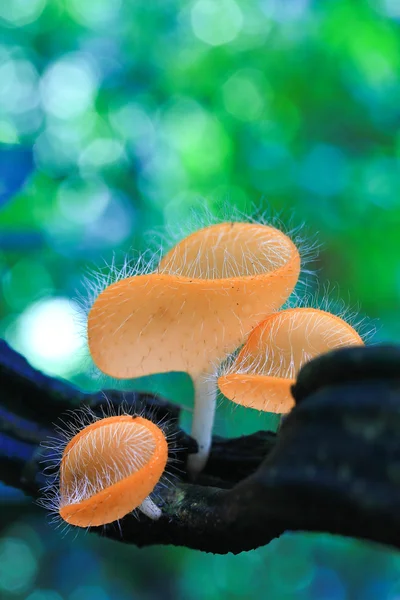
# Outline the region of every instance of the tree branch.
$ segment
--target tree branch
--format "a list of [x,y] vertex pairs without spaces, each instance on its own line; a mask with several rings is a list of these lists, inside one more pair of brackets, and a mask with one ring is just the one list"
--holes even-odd
[[[140,546],[155,544],[174,544],[216,553],[238,552],[264,545],[287,530],[320,531],[362,538],[400,547],[400,348],[393,346],[343,348],[320,357],[303,368],[293,389],[296,406],[284,420],[278,434],[263,432],[235,439],[214,438],[210,459],[203,474],[195,484],[187,480],[185,462],[188,453],[195,451],[195,442],[178,427],[179,407],[147,394],[131,394],[127,399],[137,409],[170,419],[170,426],[177,436],[176,446],[182,449],[177,453],[180,463],[173,482],[159,488],[157,501],[163,512],[161,519],[154,522],[143,516],[128,515],[117,524],[91,530],[104,536]],[[47,452],[38,445],[52,429],[52,423],[67,410],[83,404],[88,405],[96,412],[105,405],[104,394],[84,394],[68,384],[45,376],[32,368],[3,342],[0,346],[0,378],[1,384],[0,421],[0,479],[36,498],[44,479],[38,464]],[[110,390],[106,395],[113,404],[118,404],[128,396]]]

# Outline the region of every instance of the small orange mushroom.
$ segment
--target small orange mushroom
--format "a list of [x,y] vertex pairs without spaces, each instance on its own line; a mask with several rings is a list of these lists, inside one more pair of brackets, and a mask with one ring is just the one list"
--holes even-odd
[[180,242],[162,259],[156,272],[127,278],[108,286],[95,300],[88,317],[88,334],[89,348],[95,364],[106,374],[121,379],[171,371],[186,371],[192,376],[195,389],[195,404],[191,435],[198,441],[199,453],[189,457],[189,470],[194,474],[202,469],[209,454],[216,399],[216,382],[209,380],[217,362],[235,349],[258,322],[283,304],[291,293],[299,277],[300,265],[299,252],[290,238],[275,228],[259,224],[234,222],[213,225],[197,231]]
[[288,413],[294,405],[290,389],[301,366],[316,356],[335,348],[354,345],[363,345],[363,341],[357,332],[344,320],[328,312],[312,308],[295,308],[281,311],[269,316],[254,329],[236,359],[218,379],[218,385],[223,394],[229,399],[238,404],[259,410],[278,413]]
[[167,462],[168,454],[168,445],[163,431],[154,423],[146,418],[127,415],[117,415],[97,420],[80,431],[69,441],[64,450],[60,464],[59,514],[65,522],[79,527],[98,526],[118,520],[137,508],[153,519],[158,519],[161,515],[161,511],[149,496],[162,476]]

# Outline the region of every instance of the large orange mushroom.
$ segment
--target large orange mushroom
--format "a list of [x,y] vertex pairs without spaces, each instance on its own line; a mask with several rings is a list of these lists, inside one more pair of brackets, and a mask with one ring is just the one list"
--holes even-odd
[[198,443],[198,453],[189,457],[189,469],[194,475],[203,468],[209,454],[215,409],[217,385],[211,378],[216,363],[240,345],[255,325],[285,302],[298,280],[300,269],[299,251],[289,237],[274,227],[252,223],[230,222],[206,227],[188,236],[179,243],[162,259],[156,272],[127,278],[109,285],[95,300],[88,316],[88,339],[90,352],[95,363],[103,372],[113,377],[123,379],[170,371],[186,371],[192,376],[195,390],[195,405],[191,433]]
[[226,397],[236,403],[254,409],[282,414],[290,411],[294,404],[290,389],[301,366],[318,355],[335,348],[354,345],[363,345],[363,340],[353,327],[341,318],[323,310],[302,307],[279,311],[269,316],[255,327],[235,359],[218,379],[218,386]]

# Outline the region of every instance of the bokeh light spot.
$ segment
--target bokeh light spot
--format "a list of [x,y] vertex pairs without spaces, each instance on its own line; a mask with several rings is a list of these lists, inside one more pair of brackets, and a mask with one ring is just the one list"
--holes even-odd
[[73,223],[81,225],[93,223],[102,216],[110,202],[110,192],[107,186],[99,179],[84,179],[71,178],[64,181],[59,187],[57,193],[57,202],[61,215]]
[[187,187],[188,183],[186,174],[178,154],[175,150],[166,144],[160,143],[157,148],[157,152],[152,155],[143,168],[139,178],[139,182],[138,186],[141,193],[151,200],[153,205],[159,209],[171,200],[171,195],[177,194]]
[[310,2],[310,0],[268,0],[263,2],[262,3],[262,7],[265,14],[270,18],[280,22],[289,22],[298,20],[307,15]]
[[[381,9],[383,13],[390,17],[394,19],[400,19],[400,4],[399,0],[381,0],[379,4],[381,5]],[[376,1],[372,3],[376,6]]]
[[109,116],[110,122],[112,126],[119,136],[131,144],[135,153],[140,156],[147,155],[154,143],[155,139],[155,129],[150,117],[140,105],[128,104],[117,109],[111,112]]
[[90,27],[96,28],[100,26],[108,25],[118,16],[121,5],[121,0],[101,0],[101,3],[97,0],[67,0],[66,3],[68,11],[74,19],[77,22]]
[[38,137],[34,149],[35,157],[37,164],[45,169],[68,170],[77,163],[84,147],[91,138],[92,131],[95,124],[96,116],[94,112],[89,109],[83,114],[67,120],[62,119],[49,115],[46,120],[46,127],[42,134]]
[[6,537],[0,540],[0,589],[5,593],[9,593],[16,594],[26,592],[33,583],[38,569],[38,564],[29,546],[19,538]]
[[43,104],[47,112],[61,119],[71,119],[83,113],[91,107],[95,96],[97,85],[97,77],[94,69],[91,64],[87,61],[84,55],[77,54],[61,58],[50,66],[45,73],[41,81],[41,95]]
[[13,144],[18,143],[18,133],[16,128],[12,122],[3,120],[0,123],[0,143],[7,144]]
[[38,77],[36,69],[29,60],[19,59],[6,59],[0,66],[0,81],[2,82],[0,88],[0,114],[7,113],[16,115],[21,114],[35,108],[38,104],[37,86],[38,82]]
[[65,297],[55,297],[41,300],[28,307],[20,316],[16,322],[14,331],[10,333],[11,342],[28,360],[34,366],[52,375],[66,376],[77,370],[83,357],[84,342],[79,321],[82,317],[80,309],[76,303]]
[[7,528],[5,537],[9,537],[21,540],[28,545],[36,559],[41,559],[45,551],[43,538],[39,532],[30,523],[26,521],[27,517],[22,516],[22,517],[19,521],[15,521]]
[[114,192],[110,197],[110,201],[105,208],[100,216],[92,223],[88,225],[85,231],[88,238],[92,243],[101,247],[112,246],[119,244],[130,236],[132,236],[133,229],[135,225],[135,213],[126,196]]
[[165,114],[163,121],[166,140],[179,151],[184,154],[198,149],[202,142],[208,122],[211,118],[199,103],[188,99],[182,99],[173,102]]
[[33,22],[39,17],[46,5],[46,0],[5,0],[0,3],[0,18],[4,19],[8,25],[15,27],[20,27]]
[[261,84],[262,76],[261,72],[242,69],[238,71],[226,81],[222,88],[224,103],[227,111],[237,118],[244,121],[251,121],[258,118],[263,110],[267,96],[269,96],[269,89],[262,89]]
[[117,140],[103,138],[99,138],[91,142],[82,153],[79,160],[80,168],[101,167],[114,163],[120,160],[124,154],[124,148],[122,143]]
[[215,3],[211,0],[198,0],[193,6],[191,12],[191,23],[194,34],[201,40],[210,45],[215,46],[226,44],[234,40],[241,31],[243,23],[243,16],[241,10],[234,0],[221,0]]
[[370,203],[387,210],[395,210],[398,205],[398,196],[394,194],[394,190],[400,190],[400,172],[397,160],[381,157],[379,157],[374,160],[367,161],[361,173],[359,184],[359,193],[364,203],[367,199]]
[[163,132],[166,142],[181,155],[183,166],[193,174],[198,174],[202,177],[223,169],[223,163],[230,151],[230,142],[220,121],[206,110],[198,103],[188,99],[181,99],[172,103],[166,112],[163,121]]

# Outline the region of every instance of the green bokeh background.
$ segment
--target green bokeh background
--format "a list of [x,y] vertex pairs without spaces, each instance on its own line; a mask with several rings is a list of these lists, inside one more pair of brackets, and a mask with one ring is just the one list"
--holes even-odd
[[[289,227],[304,224],[303,235],[321,243],[317,267],[319,287],[311,277],[308,290],[319,300],[328,292],[338,310],[341,300],[367,319],[365,330],[377,327],[373,341],[400,341],[400,171],[399,167],[400,69],[400,3],[396,0],[315,1],[307,0],[136,2],[129,0],[14,0],[0,3],[0,165],[2,173],[0,215],[0,335],[44,371],[67,378],[87,389],[98,389],[102,383],[87,363],[76,302],[86,270],[147,249],[164,231],[185,226],[194,213],[228,219],[235,209],[250,216],[263,213]],[[239,599],[243,598],[343,600],[400,599],[400,555],[374,545],[322,535],[287,534],[264,548],[237,556],[214,556],[179,548],[135,549],[85,534],[63,536],[50,525],[43,511],[5,487],[0,488],[0,597],[9,600]],[[228,436],[276,425],[271,417],[231,408],[221,399],[216,430]],[[131,388],[155,390],[186,406],[184,426],[190,422],[191,384],[185,375],[173,374],[132,382]],[[18,157],[22,148],[33,164],[25,169]],[[10,150],[15,152],[11,165],[4,160]],[[9,172],[16,174],[17,184],[9,185]]]

